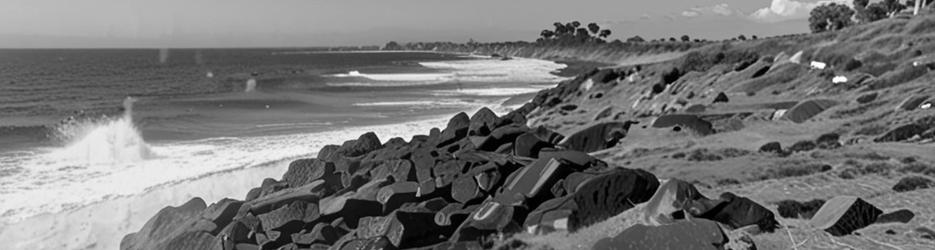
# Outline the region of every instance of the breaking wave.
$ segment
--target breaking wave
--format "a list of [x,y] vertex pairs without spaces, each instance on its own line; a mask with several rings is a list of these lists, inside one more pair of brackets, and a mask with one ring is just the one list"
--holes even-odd
[[58,136],[70,142],[66,147],[53,153],[55,157],[64,160],[68,160],[85,165],[96,164],[105,164],[128,163],[136,162],[150,158],[154,156],[150,148],[143,139],[140,132],[133,123],[132,116],[132,106],[135,101],[134,98],[129,97],[123,101],[124,113],[120,118],[106,118],[96,121],[87,121],[81,122],[73,121],[61,124],[57,129]]

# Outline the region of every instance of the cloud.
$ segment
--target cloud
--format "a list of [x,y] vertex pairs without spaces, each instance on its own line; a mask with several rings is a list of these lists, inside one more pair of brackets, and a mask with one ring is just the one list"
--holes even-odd
[[721,16],[729,16],[741,13],[740,11],[732,9],[727,3],[721,3],[716,5],[706,6],[700,6],[691,8],[682,12],[681,15],[685,17],[712,16],[710,15]]
[[850,0],[826,0],[814,2],[790,0],[772,0],[770,6],[757,10],[748,17],[758,21],[769,22],[776,22],[794,19],[800,19],[807,18],[811,10],[820,5],[832,3],[844,4],[850,6],[852,5]]
[[718,4],[711,7],[711,11],[717,14],[723,15],[724,16],[728,16],[733,14],[735,12],[731,9],[730,9],[728,4],[724,3],[720,4]]

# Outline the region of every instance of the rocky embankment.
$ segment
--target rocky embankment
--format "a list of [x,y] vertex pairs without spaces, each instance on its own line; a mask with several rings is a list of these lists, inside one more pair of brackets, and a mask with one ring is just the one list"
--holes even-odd
[[[728,193],[713,201],[698,194],[690,184],[676,180],[666,181],[661,190],[659,180],[649,172],[609,165],[585,153],[610,147],[625,134],[628,123],[606,123],[566,137],[542,127],[527,128],[524,113],[533,106],[528,106],[499,118],[489,109],[482,109],[470,117],[463,113],[455,115],[444,130],[434,130],[428,135],[417,135],[407,142],[401,138],[394,138],[382,144],[373,132],[365,134],[340,146],[334,145],[323,148],[317,158],[293,161],[281,180],[266,179],[243,200],[226,199],[207,206],[204,201],[196,198],[181,206],[164,208],[138,232],[126,236],[121,243],[122,249],[307,249],[490,248],[500,239],[519,232],[536,233],[576,230],[604,220],[644,202],[654,203],[654,213],[646,216],[652,222],[675,220],[671,212],[684,209],[698,219],[689,223],[701,233],[723,234],[719,225],[731,228],[756,226],[762,230],[774,230],[777,224],[772,212],[750,200]],[[716,245],[726,244],[726,237],[707,239]]]
[[294,161],[280,180],[267,179],[242,200],[226,199],[209,205],[197,198],[181,206],[164,208],[138,231],[123,238],[121,249],[412,249],[542,248],[549,249],[791,249],[797,248],[922,249],[935,243],[935,215],[930,202],[935,190],[932,144],[935,126],[933,103],[935,15],[908,19],[893,19],[817,35],[712,44],[663,62],[596,69],[538,94],[531,102],[501,118],[485,108],[472,115],[460,113],[451,118],[447,126],[410,139],[392,138],[384,143],[372,133],[322,149],[316,158]]

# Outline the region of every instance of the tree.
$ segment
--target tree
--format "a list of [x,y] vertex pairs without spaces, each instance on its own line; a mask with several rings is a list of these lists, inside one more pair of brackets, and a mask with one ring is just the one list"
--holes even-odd
[[591,37],[590,34],[587,29],[583,28],[578,28],[576,31],[575,38],[580,42],[584,42],[588,41]]
[[671,42],[676,42],[677,41],[674,37],[670,37],[669,40]]
[[757,40],[758,38],[758,36],[754,35],[752,35],[751,38],[753,40]]
[[869,2],[869,0],[854,0],[853,3],[854,7],[859,10],[868,6]]
[[587,28],[592,34],[597,35],[600,30],[600,28],[598,24],[592,22],[587,25]]
[[395,41],[389,41],[383,48],[383,50],[403,50],[403,48]]
[[853,10],[847,6],[834,3],[820,5],[810,12],[809,23],[809,27],[813,33],[818,33],[831,30],[839,30],[851,25],[851,18],[854,14]]
[[882,2],[877,2],[864,7],[864,8],[859,10],[855,18],[861,23],[868,23],[880,20],[888,17],[889,13],[888,15],[886,8]]
[[681,36],[681,41],[684,42],[690,42],[691,40],[689,36],[688,35],[685,35]]
[[603,29],[605,30],[600,30],[599,34],[598,36],[602,38],[607,38],[612,33],[611,30]]
[[627,42],[637,43],[640,43],[645,42],[645,39],[639,36],[636,36],[626,39]]
[[888,14],[888,16],[892,17],[892,16],[906,8],[906,6],[902,4],[897,0],[883,0],[883,1],[879,3],[882,3]]
[[565,25],[559,22],[556,22],[553,24],[555,28],[553,33],[554,33],[555,36],[559,36],[563,35],[567,33],[567,30]]
[[742,41],[743,41],[747,40],[746,36],[745,36],[741,34],[741,35],[738,36],[738,39]]
[[540,36],[545,39],[551,39],[555,34],[553,31],[549,30],[545,29],[547,30],[543,30],[540,32]]

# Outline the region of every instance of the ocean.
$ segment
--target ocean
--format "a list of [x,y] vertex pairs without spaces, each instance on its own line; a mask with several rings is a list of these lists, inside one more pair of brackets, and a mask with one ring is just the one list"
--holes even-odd
[[423,52],[334,52],[306,49],[141,49],[133,50],[0,50],[0,242],[8,242],[11,249],[115,249],[124,234],[140,229],[145,221],[165,205],[179,205],[196,196],[210,203],[225,197],[241,199],[251,187],[259,186],[263,178],[280,178],[291,160],[314,156],[323,145],[340,143],[372,130],[383,140],[426,133],[431,127],[444,127],[449,117],[456,112],[472,112],[486,106],[502,114],[515,107],[501,105],[508,99],[551,87],[564,78],[552,74],[566,65],[548,61],[519,58],[505,59],[470,55]]

